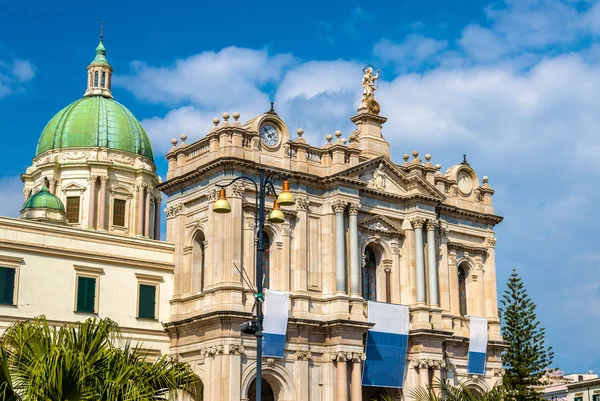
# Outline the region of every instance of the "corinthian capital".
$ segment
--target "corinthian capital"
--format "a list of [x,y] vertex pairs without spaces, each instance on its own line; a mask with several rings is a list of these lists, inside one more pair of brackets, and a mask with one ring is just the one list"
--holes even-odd
[[359,203],[350,203],[348,204],[349,214],[353,215],[357,215],[361,206]]
[[422,217],[419,216],[412,218],[410,221],[414,229],[415,228],[423,228],[424,222],[425,224],[425,219]]
[[426,227],[427,231],[431,231],[435,229],[436,223],[436,221],[434,220],[428,219],[426,222]]
[[347,204],[347,203],[341,200],[337,200],[333,202],[332,207],[332,208],[335,213],[343,213]]

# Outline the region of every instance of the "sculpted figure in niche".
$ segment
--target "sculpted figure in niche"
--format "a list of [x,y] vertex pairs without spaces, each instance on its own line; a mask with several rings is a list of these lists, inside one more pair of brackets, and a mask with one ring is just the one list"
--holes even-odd
[[384,171],[383,165],[381,162],[373,173],[373,178],[371,182],[373,188],[381,190],[385,189],[385,183],[386,177]]
[[380,70],[377,70],[375,76],[373,73],[374,67],[368,64],[363,70],[364,73],[362,81],[363,91],[362,103],[366,105],[369,112],[375,114],[379,114],[380,109],[379,104],[375,101],[374,97],[374,93],[376,89],[375,82],[379,77]]

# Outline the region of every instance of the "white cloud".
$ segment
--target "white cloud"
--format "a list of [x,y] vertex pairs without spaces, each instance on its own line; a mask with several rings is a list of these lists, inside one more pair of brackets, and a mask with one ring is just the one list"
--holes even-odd
[[391,61],[397,63],[398,66],[403,68],[410,67],[417,67],[426,62],[432,61],[444,50],[449,46],[447,40],[438,40],[418,34],[410,34],[400,43],[395,43],[387,39],[383,39],[376,44],[373,51],[374,55],[385,62]]
[[0,98],[4,97],[22,89],[22,84],[23,84],[33,79],[35,75],[35,67],[30,61],[18,59],[12,59],[14,60],[4,61],[0,60]]

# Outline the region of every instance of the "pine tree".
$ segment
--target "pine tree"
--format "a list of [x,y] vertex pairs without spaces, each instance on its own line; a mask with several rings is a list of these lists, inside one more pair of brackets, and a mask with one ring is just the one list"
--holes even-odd
[[552,363],[554,354],[551,346],[545,346],[545,330],[541,327],[535,313],[536,305],[529,297],[520,277],[514,269],[509,279],[501,301],[500,316],[502,323],[502,335],[504,340],[509,345],[502,357],[505,370],[503,381],[510,389],[511,398],[517,401],[533,401],[543,399],[532,387],[540,384],[543,376]]

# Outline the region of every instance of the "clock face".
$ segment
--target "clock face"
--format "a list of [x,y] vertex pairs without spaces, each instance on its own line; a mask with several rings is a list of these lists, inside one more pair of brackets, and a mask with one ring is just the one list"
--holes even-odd
[[466,173],[461,171],[458,175],[457,179],[458,183],[458,188],[463,194],[467,194],[471,192],[472,186],[472,180],[470,176]]
[[279,134],[275,127],[271,125],[264,125],[260,130],[260,136],[263,142],[267,146],[272,147],[278,144],[279,138]]

